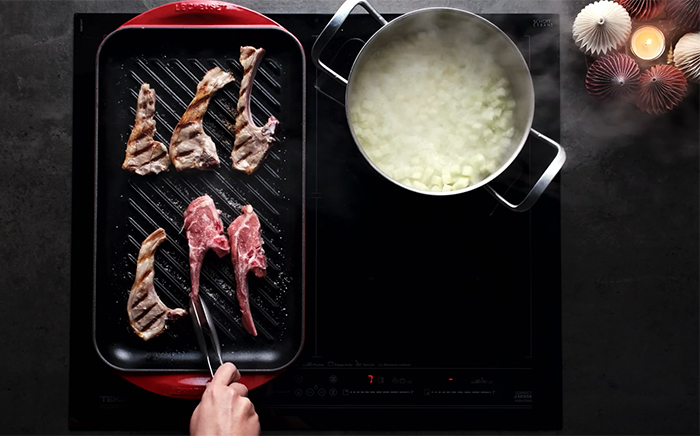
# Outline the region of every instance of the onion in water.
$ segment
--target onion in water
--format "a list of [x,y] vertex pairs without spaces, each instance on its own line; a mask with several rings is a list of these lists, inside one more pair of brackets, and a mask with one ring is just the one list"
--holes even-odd
[[465,28],[444,29],[422,32],[394,41],[377,51],[358,71],[348,99],[350,121],[358,143],[373,164],[388,177],[406,186],[423,191],[445,192],[464,189],[483,180],[497,170],[512,153],[515,102],[505,72],[488,53],[487,46],[467,43],[476,39],[465,37]]

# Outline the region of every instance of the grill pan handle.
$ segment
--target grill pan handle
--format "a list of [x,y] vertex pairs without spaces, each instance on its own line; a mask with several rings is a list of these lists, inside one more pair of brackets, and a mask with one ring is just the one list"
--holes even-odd
[[[135,373],[117,372],[117,374],[129,382],[139,387],[156,394],[173,398],[188,399],[200,399],[206,387],[206,384],[211,381],[211,377],[207,374],[203,373],[164,373],[156,375],[145,373]],[[239,383],[244,384],[249,391],[263,385],[273,379],[285,370],[281,371],[269,374],[252,374],[242,375]]]
[[338,10],[326,26],[319,35],[312,48],[311,57],[315,65],[321,70],[339,82],[344,85],[348,85],[348,80],[331,69],[320,60],[320,54],[346,20],[354,8],[358,6],[362,7],[383,26],[388,22],[365,0],[347,0]]
[[186,0],[167,4],[148,10],[122,25],[121,27],[172,27],[251,26],[270,26],[281,27],[278,23],[255,11],[227,2],[217,1]]
[[517,204],[513,204],[508,201],[489,185],[485,185],[484,188],[497,199],[500,203],[516,212],[523,212],[530,209],[540,197],[545,190],[562,167],[566,159],[566,155],[564,150],[559,143],[544,135],[534,129],[531,129],[532,134],[555,148],[558,152],[550,164],[530,191],[522,201]]

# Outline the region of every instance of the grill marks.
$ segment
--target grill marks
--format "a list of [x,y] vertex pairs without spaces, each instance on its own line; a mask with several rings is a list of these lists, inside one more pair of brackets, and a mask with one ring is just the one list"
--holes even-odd
[[[219,167],[218,157],[216,153],[216,147],[223,146],[223,153],[229,154],[232,150],[230,148],[235,139],[232,122],[222,119],[219,112],[210,113],[213,130],[207,130],[216,142],[214,146],[212,139],[207,135],[202,126],[202,121],[214,94],[220,87],[216,88],[206,96],[202,96],[200,91],[209,74],[215,71],[231,76],[229,80],[233,81],[232,75],[218,67],[207,71],[207,67],[198,61],[194,61],[194,65],[200,68],[189,69],[179,61],[168,61],[166,66],[178,65],[188,73],[186,84],[179,80],[175,83],[180,85],[183,91],[188,91],[188,95],[184,97],[179,96],[163,82],[156,77],[143,77],[143,81],[137,74],[132,72],[133,79],[138,83],[155,80],[160,94],[164,92],[174,99],[175,106],[166,98],[160,102],[163,114],[156,114],[151,110],[151,117],[156,117],[161,127],[161,132],[155,133],[155,120],[152,132],[140,130],[134,140],[143,141],[149,138],[153,139],[154,135],[164,143],[162,150],[157,150],[156,154],[151,154],[149,149],[138,149],[133,155],[137,157],[141,156],[144,158],[148,157],[152,160],[165,159],[170,163],[173,152],[172,146],[176,131],[179,131],[184,140],[192,140],[196,141],[203,140],[202,135],[212,142],[212,154],[201,153],[203,164],[199,169],[213,169]],[[247,116],[241,119],[245,124],[244,128],[249,127],[256,128],[255,124],[262,124],[258,118],[254,117],[250,110],[251,104],[262,111],[265,116],[272,114],[268,108],[280,110],[281,105],[267,89],[262,88],[260,83],[253,83],[257,67],[263,57],[264,51],[260,49],[254,65],[248,63],[247,68],[233,68],[232,70],[238,74],[243,72],[245,77],[247,92],[242,90],[240,94],[246,97],[242,99],[237,99],[235,94],[238,94],[235,88],[224,88],[222,96],[214,100],[214,107],[235,116],[236,112],[231,110],[234,104],[238,103],[240,112],[245,112]],[[148,340],[163,332],[171,322],[187,313],[179,309],[168,309],[152,291],[157,301],[152,301],[148,292],[135,294],[131,292],[129,298],[129,317],[134,329],[144,340]],[[229,312],[225,312],[227,319],[242,328],[244,324],[246,330],[254,334],[257,328],[263,338],[270,339],[278,335],[266,331],[271,328],[279,327],[278,319],[267,311],[277,307],[275,301],[271,296],[266,294],[279,285],[273,282],[267,277],[263,278],[265,285],[258,291],[264,299],[260,301],[256,300],[247,300],[245,313],[241,319]],[[257,176],[246,178],[237,178],[233,179],[229,177],[230,170],[221,169],[215,172],[215,179],[224,182],[224,186],[229,189],[236,205],[245,204],[249,201],[248,195],[253,195],[254,199],[262,200],[261,207],[271,209],[274,216],[280,213],[268,201],[266,189],[275,197],[281,195],[275,185],[276,179],[271,180],[272,184],[265,183],[263,189],[259,192],[248,183],[257,180],[262,180]],[[180,195],[185,202],[197,195],[201,188],[208,190],[213,190],[212,194],[220,196],[224,194],[211,185],[208,178],[209,174],[201,173],[201,175],[193,175],[194,179],[177,176],[173,179],[173,175],[162,178],[152,179],[146,182],[157,194],[161,194],[159,187],[153,185],[158,185],[161,181],[172,188],[176,194]],[[132,292],[136,287],[137,283],[151,283],[151,287],[156,284],[159,292],[165,299],[169,298],[174,301],[168,290],[159,283],[154,283],[154,275],[152,267],[150,271],[146,271],[140,274],[142,244],[137,265],[137,272]],[[181,149],[177,155],[179,159],[189,158],[194,159],[199,150],[195,147]],[[259,70],[260,76],[264,82],[271,82],[274,91],[282,87],[263,70]],[[172,129],[173,133],[170,150],[168,151],[166,139],[162,137],[163,125],[167,131]],[[222,296],[231,306],[236,305],[236,294],[224,292]],[[138,112],[149,109],[147,102],[142,102],[139,94],[139,101],[134,109],[138,119]],[[268,216],[264,215],[259,219],[276,234],[279,233],[279,228],[266,220]],[[230,282],[235,282],[235,274],[227,270],[222,272],[217,269],[218,275],[222,275]],[[247,318],[251,317],[249,306],[263,324],[256,326]],[[189,194],[183,196],[184,193],[179,190],[181,182],[193,189]],[[250,94],[254,85],[259,96],[265,100],[265,105]],[[164,261],[174,265],[177,263],[168,253],[164,253]],[[140,178],[134,178],[129,182],[139,193],[139,189],[133,183],[142,186],[139,182]],[[197,91],[193,98],[192,86],[203,75],[205,76],[197,85]],[[175,128],[171,127],[183,109],[186,109]],[[145,65],[141,65],[146,72],[146,76],[156,74]],[[270,174],[280,179],[279,175],[268,167],[265,175]],[[208,277],[205,270],[202,275],[210,282],[216,283],[215,277]],[[164,217],[160,204],[150,204]],[[278,272],[279,267],[271,262],[269,266],[273,272]],[[139,227],[139,239],[146,236],[147,232]],[[174,280],[166,269],[163,273],[166,279]],[[154,228],[158,226],[157,222],[147,219]],[[139,246],[138,238],[131,241],[135,246]],[[154,61],[164,69],[166,65],[159,61]],[[230,142],[225,139],[223,133],[230,135]],[[133,97],[137,96],[134,88],[130,92]],[[271,115],[270,119],[275,121],[273,128],[277,125],[276,119]],[[215,62],[207,66],[212,67],[220,65]],[[186,106],[187,98],[192,98],[190,104]],[[228,204],[231,200],[227,194],[225,199]],[[279,157],[273,155],[272,157],[275,161],[279,161]],[[270,247],[274,248],[273,241],[265,241],[270,243]],[[178,222],[176,231],[182,231]],[[215,162],[210,168],[205,164]],[[167,203],[169,198],[161,196]],[[177,159],[173,162],[177,169]],[[153,253],[157,246],[160,242],[153,247]],[[150,334],[151,331],[158,331],[158,333]],[[225,328],[217,322],[218,327]],[[133,263],[133,255],[129,255]],[[156,93],[144,84],[154,94]],[[135,206],[131,198],[130,203]],[[162,310],[161,305],[167,309]],[[169,101],[172,106],[167,106]],[[195,188],[192,184],[199,185]],[[190,276],[194,275],[190,270]],[[270,133],[268,128],[265,132]],[[204,182],[203,186],[198,184]],[[152,197],[153,193],[147,196]],[[275,139],[270,138],[270,142]],[[147,217],[142,212],[142,216]],[[230,326],[228,326],[230,336]],[[175,77],[171,74],[171,78]]]
[[233,74],[216,67],[207,72],[202,80],[198,85],[196,94],[175,128],[170,143],[170,157],[175,167],[179,171],[191,168],[205,170],[218,168],[220,165],[214,142],[203,130],[202,121],[212,97],[217,91],[234,80]]
[[244,74],[242,79],[237,107],[237,115],[235,125],[235,139],[233,151],[231,157],[233,164],[233,168],[250,174],[256,170],[268,152],[271,144],[274,140],[274,134],[279,122],[274,116],[270,116],[266,124],[259,128],[254,125],[250,108],[250,102],[255,75],[265,53],[264,48],[257,49],[248,46],[240,48],[240,62],[243,67]]
[[137,101],[137,107],[134,126],[127,143],[126,156],[121,168],[142,175],[152,173],[156,174],[166,170],[170,164],[170,159],[167,153],[167,147],[162,143],[154,140],[156,125],[154,117],[155,111],[155,91],[146,83],[142,83]]
[[[157,304],[156,302],[153,302],[149,307],[145,309],[141,309],[142,311],[136,316],[133,319],[134,322],[137,322],[144,318],[144,316],[150,312]],[[141,301],[145,300],[145,296]],[[138,312],[135,309],[134,312]]]
[[127,304],[127,310],[131,326],[138,336],[147,341],[163,333],[168,327],[170,323],[175,321],[188,313],[184,310],[179,308],[175,309],[170,309],[161,301],[154,288],[154,260],[155,250],[166,238],[165,230],[159,228],[146,238],[142,244],[139,253],[134,283],[131,289]]
[[183,158],[188,156],[193,153],[194,153],[195,150],[191,149],[192,150],[187,150],[182,152],[179,154],[180,158]]
[[[138,97],[135,124],[128,142],[127,155],[122,167],[138,174],[158,173],[167,169],[171,161],[178,171],[191,168],[203,170],[218,169],[220,163],[215,144],[209,135],[203,129],[202,121],[212,98],[217,91],[235,80],[233,75],[217,66],[206,72],[202,80],[198,83],[196,93],[174,129],[170,141],[169,147],[153,139],[155,131],[154,107],[155,103],[155,92],[147,83],[143,83]],[[257,127],[251,109],[251,97],[255,77],[265,53],[265,49],[246,46],[240,48],[240,68],[243,72],[236,111],[234,146],[231,155],[234,169],[250,174],[256,170],[270,150],[279,121],[271,114],[263,127]],[[279,89],[279,84],[270,78],[265,71],[260,70],[261,75]],[[265,96],[276,107],[280,106],[279,102],[267,92],[263,92]],[[183,83],[159,62],[160,66],[184,88]],[[156,80],[168,92],[173,93],[163,82]],[[225,128],[227,124],[215,117],[218,124]],[[178,62],[179,67],[186,71],[196,80],[192,74]],[[154,74],[150,69],[143,65],[145,70]],[[225,91],[225,94],[232,98],[231,92]],[[180,105],[184,106],[184,102],[177,98]],[[174,115],[170,107],[165,107]],[[220,101],[217,106],[223,107]],[[199,64],[203,71],[204,66]]]

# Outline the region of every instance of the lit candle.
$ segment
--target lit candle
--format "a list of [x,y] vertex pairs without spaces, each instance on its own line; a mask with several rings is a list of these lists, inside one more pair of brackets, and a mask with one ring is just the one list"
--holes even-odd
[[657,28],[651,25],[647,25],[639,28],[635,31],[631,38],[631,51],[639,58],[645,60],[654,60],[660,57],[665,50],[665,38],[663,33]]

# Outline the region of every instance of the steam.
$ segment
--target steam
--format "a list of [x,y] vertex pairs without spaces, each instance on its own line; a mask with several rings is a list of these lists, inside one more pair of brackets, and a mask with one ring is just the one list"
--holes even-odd
[[[533,128],[548,136],[555,136],[560,132],[560,142],[567,154],[567,161],[563,169],[562,203],[566,205],[570,198],[566,191],[578,194],[589,191],[590,195],[578,200],[580,204],[567,206],[579,210],[596,205],[605,199],[622,198],[626,189],[634,190],[632,184],[640,182],[644,171],[651,171],[654,177],[664,177],[663,172],[671,173],[687,166],[687,159],[696,160],[699,135],[698,85],[690,83],[688,94],[678,108],[661,115],[649,115],[638,110],[632,101],[602,102],[588,95],[585,89],[585,76],[592,59],[585,56],[574,43],[571,33],[574,19],[588,1],[539,1],[497,2],[476,0],[466,4],[449,1],[431,2],[430,7],[455,7],[479,14],[522,13],[542,14],[543,19],[559,20],[558,27],[553,25],[550,37],[537,36],[537,44],[527,47],[525,41],[516,41],[527,60],[560,63],[560,77],[539,74],[532,77],[537,101],[558,103],[553,105],[543,104],[536,106]],[[375,0],[370,3],[382,13],[403,13],[422,5],[393,0]],[[543,59],[555,45],[559,45],[559,58]],[[657,162],[657,168],[639,168],[637,160]],[[340,104],[344,102],[344,89],[338,87],[337,93],[333,94]],[[559,118],[548,111],[560,104]],[[485,49],[482,56],[501,55]],[[533,147],[548,147],[533,139]],[[663,193],[658,190],[654,195],[659,198]],[[639,65],[644,71],[647,66]]]

